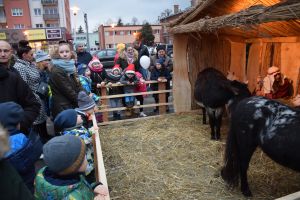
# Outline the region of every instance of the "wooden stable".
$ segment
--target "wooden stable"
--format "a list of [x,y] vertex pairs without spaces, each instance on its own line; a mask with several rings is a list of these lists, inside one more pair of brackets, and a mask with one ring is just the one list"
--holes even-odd
[[176,20],[169,24],[169,30],[174,36],[174,59],[173,88],[174,106],[175,112],[184,112],[196,108],[193,95],[194,91],[194,85],[198,72],[207,67],[213,67],[219,69],[225,74],[229,71],[233,71],[240,81],[248,80],[250,91],[254,90],[258,76],[265,77],[268,68],[274,65],[280,68],[282,73],[293,81],[294,90],[296,91],[299,86],[300,48],[300,0],[294,0],[281,1],[277,0],[232,0],[228,1],[220,0],[206,0],[201,2],[194,8],[184,13]]

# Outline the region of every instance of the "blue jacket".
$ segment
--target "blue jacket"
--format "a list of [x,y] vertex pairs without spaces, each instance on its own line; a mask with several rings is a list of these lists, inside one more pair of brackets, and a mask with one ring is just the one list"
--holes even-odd
[[35,132],[31,131],[29,135],[28,140],[22,148],[11,154],[5,158],[5,159],[9,161],[19,173],[22,178],[30,190],[33,191],[33,183],[35,175],[35,168],[34,164],[39,158],[42,152],[42,143],[39,137]]

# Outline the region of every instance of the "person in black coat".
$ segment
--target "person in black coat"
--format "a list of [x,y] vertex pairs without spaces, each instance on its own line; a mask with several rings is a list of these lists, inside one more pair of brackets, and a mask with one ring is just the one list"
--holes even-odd
[[12,53],[11,46],[5,41],[0,41],[0,99],[0,103],[12,101],[21,105],[25,112],[24,117],[21,122],[21,131],[27,134],[29,133],[29,129],[39,114],[40,106],[41,106],[36,99],[34,95],[29,87],[23,80],[20,75],[16,72],[9,70],[9,60],[11,59]]
[[135,41],[134,43],[134,47],[138,52],[138,65],[135,66],[136,71],[138,71],[142,74],[144,79],[147,80],[149,80],[148,75],[148,71],[142,67],[141,68],[140,61],[140,60],[142,56],[146,56],[148,57],[150,56],[147,46],[146,46],[141,42],[143,41]]
[[91,54],[84,49],[84,45],[81,43],[77,43],[75,47],[76,47],[77,59],[77,64],[80,65],[78,64],[83,64],[88,65],[89,63],[92,59],[92,58]]

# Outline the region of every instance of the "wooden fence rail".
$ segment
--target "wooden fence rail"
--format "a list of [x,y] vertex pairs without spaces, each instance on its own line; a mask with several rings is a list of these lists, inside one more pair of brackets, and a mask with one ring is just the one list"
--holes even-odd
[[158,106],[159,108],[159,114],[165,114],[166,112],[166,107],[173,104],[174,103],[167,103],[166,100],[166,93],[170,93],[173,91],[171,90],[166,90],[166,88],[167,80],[163,80],[161,81],[145,81],[145,84],[158,84],[158,91],[141,92],[137,93],[124,94],[112,95],[108,95],[108,88],[124,86],[123,84],[113,84],[109,86],[110,87],[106,86],[101,87],[101,98],[102,104],[98,112],[102,112],[103,114],[103,123],[108,122],[109,120],[109,112],[116,111],[122,111],[127,109],[126,107],[110,108],[109,103],[109,99],[126,97],[127,96],[134,96],[145,95],[158,94],[159,103],[148,104],[144,105],[136,105],[132,108],[136,109],[141,108],[154,107]]

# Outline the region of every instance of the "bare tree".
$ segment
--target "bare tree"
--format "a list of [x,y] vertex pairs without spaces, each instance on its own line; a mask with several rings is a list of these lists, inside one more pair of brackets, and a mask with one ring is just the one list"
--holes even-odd
[[124,25],[120,16],[117,23],[117,26],[123,26]]
[[172,10],[170,9],[165,9],[164,11],[166,15],[166,17],[170,16],[172,12]]
[[137,25],[138,23],[138,19],[135,17],[133,17],[132,20],[132,25]]

